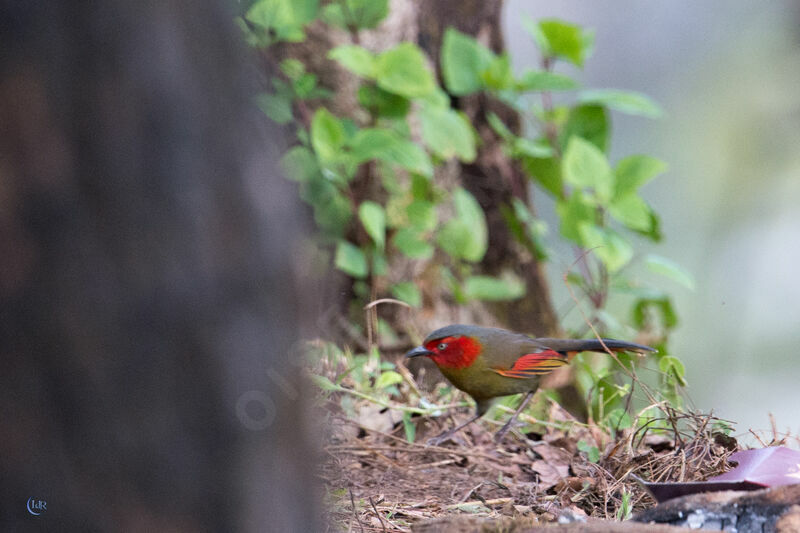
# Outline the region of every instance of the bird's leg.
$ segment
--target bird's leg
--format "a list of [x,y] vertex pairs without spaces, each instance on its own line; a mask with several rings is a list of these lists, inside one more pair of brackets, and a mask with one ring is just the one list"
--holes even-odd
[[494,438],[496,442],[499,442],[509,430],[514,422],[518,416],[525,408],[535,392],[531,391],[526,394],[526,395],[515,412],[512,416],[495,435]]
[[433,446],[437,446],[441,444],[449,439],[456,433],[468,425],[472,423],[482,416],[483,413],[479,413],[474,416],[465,422],[439,435],[428,440],[426,444]]

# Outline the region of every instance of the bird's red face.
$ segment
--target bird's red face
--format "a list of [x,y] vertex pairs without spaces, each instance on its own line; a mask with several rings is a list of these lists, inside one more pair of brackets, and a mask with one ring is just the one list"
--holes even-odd
[[462,369],[470,366],[480,354],[483,348],[482,344],[475,337],[465,336],[451,336],[432,340],[425,344],[424,348],[431,353],[425,354],[439,366],[456,369]]

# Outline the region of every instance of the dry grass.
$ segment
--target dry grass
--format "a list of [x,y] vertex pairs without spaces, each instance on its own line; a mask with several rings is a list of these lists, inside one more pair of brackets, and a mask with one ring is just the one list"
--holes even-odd
[[[337,392],[324,403],[330,431],[320,475],[327,488],[329,521],[333,530],[356,531],[409,531],[414,522],[451,515],[468,514],[493,518],[516,515],[537,522],[555,521],[562,513],[582,514],[605,519],[619,518],[622,508],[632,512],[654,505],[649,495],[630,477],[630,473],[650,481],[698,481],[725,471],[727,457],[737,445],[712,431],[713,416],[677,412],[665,407],[666,422],[657,430],[646,427],[621,431],[613,440],[602,428],[579,423],[557,405],[550,403],[544,434],[528,435],[513,431],[500,444],[495,443],[485,420],[459,433],[458,441],[436,447],[423,444],[426,439],[453,423],[442,418],[416,417],[417,442],[407,442],[400,422],[386,432],[371,430],[342,413]],[[602,453],[595,463],[577,448],[579,442],[596,444]]]

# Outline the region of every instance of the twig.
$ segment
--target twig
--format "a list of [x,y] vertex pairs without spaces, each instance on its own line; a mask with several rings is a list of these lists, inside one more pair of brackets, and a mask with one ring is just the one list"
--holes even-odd
[[386,303],[391,303],[399,305],[406,307],[410,309],[412,307],[409,304],[400,300],[389,298],[383,298],[374,300],[365,305],[364,308],[366,310],[371,308],[379,304]]
[[[575,303],[584,320],[600,343],[606,353],[610,355],[613,359],[633,381],[639,382],[640,387],[651,403],[658,403],[658,401],[648,388],[641,383],[635,373],[631,372],[619,359],[613,351],[609,349],[597,330],[586,315],[576,296],[572,287],[567,280],[568,273],[580,259],[579,257],[564,273],[562,277],[563,281],[567,288],[571,297]],[[585,250],[587,251],[580,257],[583,257],[594,249]]]
[[777,444],[784,439],[779,439],[779,433],[777,427],[776,421],[774,415],[770,412],[768,415],[770,422],[772,434],[772,440],[771,445]]
[[369,501],[371,505],[373,510],[378,518],[380,522],[383,532],[386,533],[386,528],[383,520],[381,515],[378,511],[371,496],[369,496]]
[[359,517],[356,511],[356,508],[352,491],[352,489],[348,489],[349,493],[354,517],[355,517],[360,529],[361,533],[364,533],[364,529]]
[[494,505],[502,505],[513,501],[513,498],[509,497],[499,498],[481,501],[477,500],[460,503],[452,504],[444,507],[444,509],[453,509],[466,507],[476,505],[483,505],[487,506]]
[[423,396],[416,383],[411,373],[401,360],[398,360],[395,364],[398,371],[408,384],[421,399]]
[[[334,451],[361,450],[367,449],[372,450],[393,451],[407,453],[438,453],[469,457],[476,457],[498,462],[505,463],[509,462],[508,458],[495,457],[485,453],[468,451],[452,448],[448,448],[436,446],[420,445],[416,443],[406,443],[407,447],[403,448],[395,446],[372,446],[367,448],[363,445],[359,446],[353,445],[335,445],[326,447],[326,450]],[[523,459],[509,461],[515,464],[525,465],[530,464]]]
[[[472,488],[464,494],[464,495],[459,501],[460,504],[463,504],[469,497],[473,495],[473,493],[481,487],[482,487],[484,483],[482,480],[479,484]],[[481,500],[485,502],[485,498]],[[478,497],[477,494],[476,497]]]
[[371,295],[372,300],[367,304],[363,308],[365,312],[365,319],[367,330],[367,342],[371,349],[378,344],[375,339],[377,335],[377,324],[378,318],[376,306],[382,303],[390,303],[403,306],[407,308],[411,308],[411,306],[405,302],[390,298],[375,299],[376,291],[374,283],[371,288]]
[[763,447],[768,447],[768,445],[751,429],[747,430],[755,437],[762,446]]
[[[377,334],[377,310],[368,304],[368,305],[364,307],[365,313],[365,320],[367,329],[368,343],[371,351],[376,346],[375,337]],[[372,283],[370,289],[370,296],[373,302],[377,293],[374,283]]]
[[459,461],[452,459],[445,459],[447,460],[438,461],[430,463],[426,463],[408,466],[407,465],[406,469],[411,470],[417,470],[426,469],[434,467],[443,466],[455,463]]

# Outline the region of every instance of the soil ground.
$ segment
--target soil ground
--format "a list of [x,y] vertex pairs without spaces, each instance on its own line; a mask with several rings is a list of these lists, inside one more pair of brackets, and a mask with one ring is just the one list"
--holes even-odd
[[[628,429],[620,432],[613,438],[594,426],[579,423],[553,402],[543,434],[509,432],[499,444],[494,441],[490,421],[482,420],[461,431],[455,439],[438,446],[427,446],[424,441],[469,415],[463,408],[452,416],[415,418],[415,442],[409,442],[400,421],[380,432],[341,413],[337,395],[331,395],[325,404],[330,436],[324,448],[324,461],[319,474],[326,486],[328,522],[332,531],[410,531],[414,523],[451,516],[468,515],[487,518],[520,517],[533,524],[574,519],[583,515],[612,520],[623,519],[656,503],[630,474],[651,481],[698,481],[727,470],[726,457],[738,448],[734,440],[712,431],[711,417],[676,413],[669,430]],[[375,415],[387,414],[387,410],[376,410]]]

